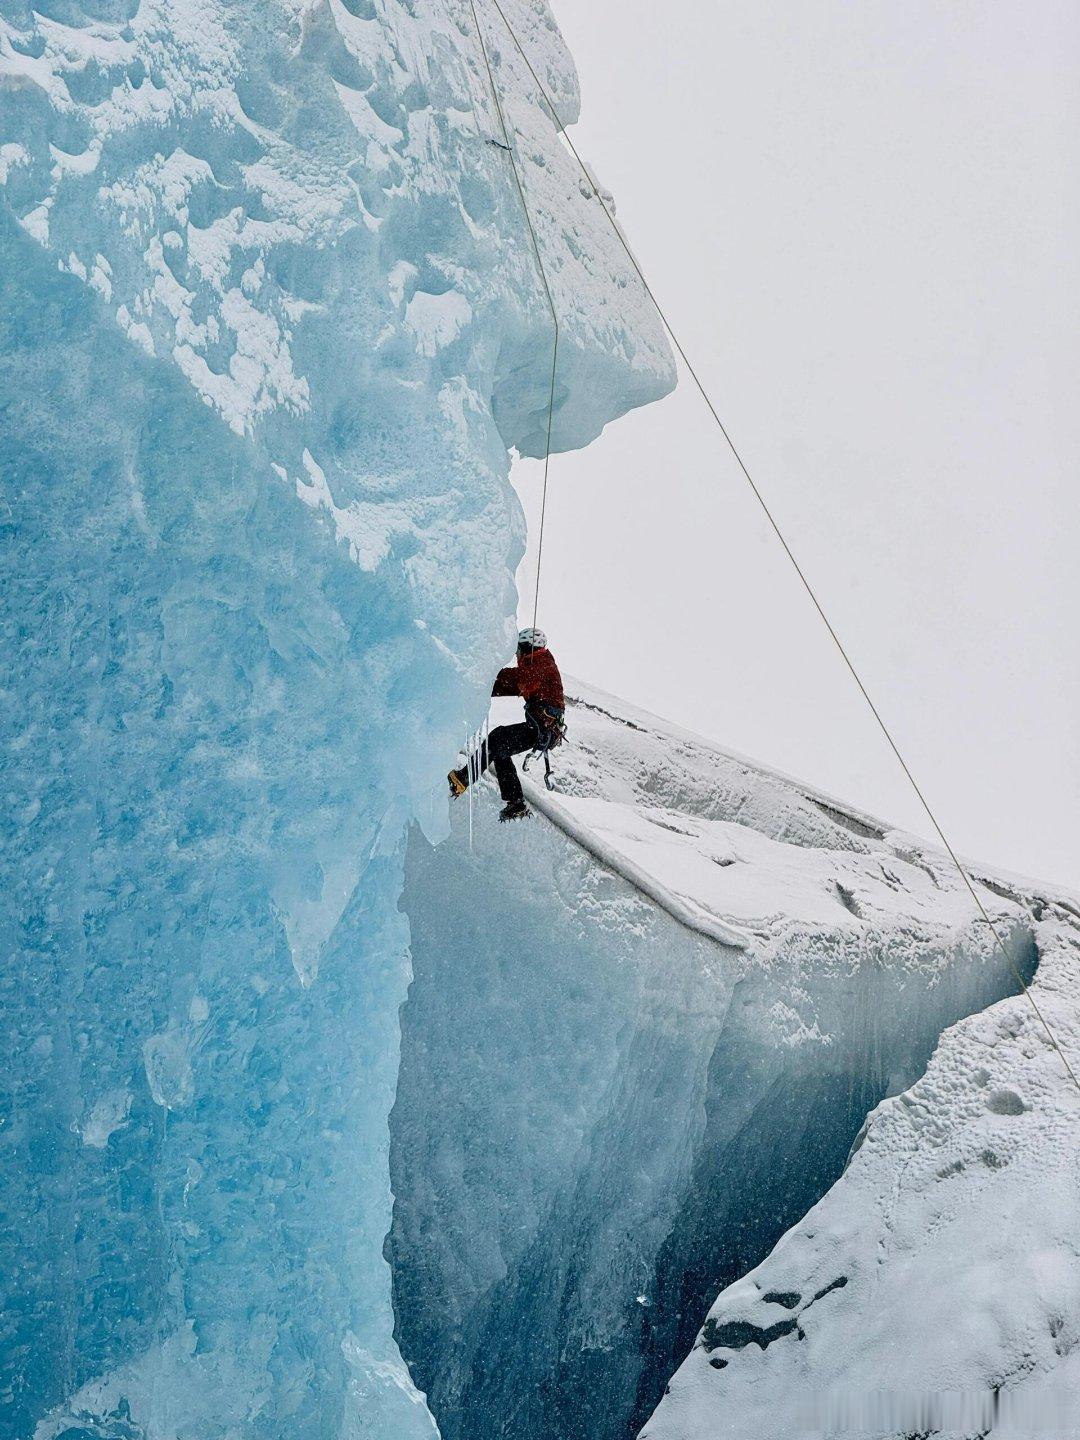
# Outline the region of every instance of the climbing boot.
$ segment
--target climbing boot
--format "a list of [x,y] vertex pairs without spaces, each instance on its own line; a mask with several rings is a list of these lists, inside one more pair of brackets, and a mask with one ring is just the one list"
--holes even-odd
[[504,806],[500,812],[499,818],[501,822],[505,822],[530,817],[532,812],[522,798],[510,802]]
[[465,772],[456,770],[451,770],[448,775],[448,779],[451,798],[456,798],[465,793],[468,788]]

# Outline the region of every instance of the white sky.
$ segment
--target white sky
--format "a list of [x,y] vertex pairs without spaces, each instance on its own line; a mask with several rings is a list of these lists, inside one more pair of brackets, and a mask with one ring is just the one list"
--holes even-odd
[[[962,853],[1080,887],[1080,167],[1080,7],[1063,0],[555,0],[556,13],[580,68],[584,101],[574,140],[611,190],[638,257],[940,819]],[[670,399],[624,418],[584,452],[553,457],[540,618],[565,670],[923,833],[928,827],[687,378]],[[539,466],[524,462],[514,473],[532,520]],[[532,550],[518,579],[531,593]]]

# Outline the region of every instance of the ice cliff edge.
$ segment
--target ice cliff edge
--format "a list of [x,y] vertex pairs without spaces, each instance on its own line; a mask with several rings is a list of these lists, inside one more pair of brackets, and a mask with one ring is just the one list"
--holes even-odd
[[899,1440],[934,1429],[950,1436],[1076,1434],[1080,1115],[1076,1092],[1019,984],[1023,976],[1068,1054],[1077,1054],[1080,905],[1060,889],[972,867],[974,886],[1003,944],[993,942],[948,854],[836,799],[570,680],[569,745],[557,752],[558,797],[532,787],[538,817],[507,834],[485,780],[469,820],[459,801],[451,839],[435,847],[414,832],[405,867],[415,978],[402,1014],[402,1069],[391,1125],[395,1310],[401,1347],[448,1440],[635,1440],[784,1440],[809,1434]]
[[[0,6],[0,380],[3,561],[2,1041],[0,1432],[6,1435],[388,1437],[430,1434],[431,1422],[394,1349],[383,1241],[389,1219],[386,1122],[397,1071],[397,1012],[407,980],[405,921],[398,912],[404,824],[428,804],[505,639],[521,525],[507,481],[509,445],[536,454],[545,433],[551,326],[496,121],[469,7],[398,0],[232,3],[215,0],[8,0]],[[585,191],[492,8],[480,3],[563,326],[554,444],[580,445],[627,407],[659,397],[674,378],[661,334],[594,199]],[[568,115],[577,83],[546,4],[515,0],[505,6]]]

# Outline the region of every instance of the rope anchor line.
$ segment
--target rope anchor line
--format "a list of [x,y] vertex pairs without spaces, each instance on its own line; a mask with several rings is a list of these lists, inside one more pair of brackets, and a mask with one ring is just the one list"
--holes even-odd
[[540,520],[538,530],[538,546],[534,596],[533,627],[537,627],[550,463],[559,340],[559,320],[528,203],[516,155],[495,80],[492,64],[477,10],[475,0],[469,0],[473,19],[503,140],[502,145],[497,141],[492,142],[508,154],[538,270],[553,324],[553,345],[548,403]]
[[[676,351],[747,484],[839,654],[940,841],[964,883],[980,915],[1059,1058],[1071,1083],[1080,1094],[1080,1080],[1019,968],[1002,939],[972,881],[904,757],[767,502],[730,435],[712,399],[634,255],[597,183],[573,142],[549,92],[537,72],[499,0],[491,0],[553,120],[649,298]],[[502,129],[552,316],[555,332],[539,546],[542,551],[558,341],[558,321],[498,93],[474,0],[469,0]],[[536,601],[538,606],[541,555],[538,550]]]

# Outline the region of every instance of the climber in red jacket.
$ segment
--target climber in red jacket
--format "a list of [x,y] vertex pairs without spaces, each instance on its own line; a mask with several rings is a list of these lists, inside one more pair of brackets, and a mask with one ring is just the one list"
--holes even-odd
[[563,720],[565,701],[562,679],[543,632],[533,627],[519,632],[516,664],[502,669],[497,676],[492,693],[494,697],[519,696],[525,701],[526,720],[521,724],[498,726],[466,765],[448,774],[450,789],[453,798],[466,792],[471,777],[480,778],[490,762],[494,767],[504,805],[499,820],[506,821],[526,817],[531,813],[525,803],[520,780],[512,756],[528,751],[547,751],[560,742],[564,734]]

